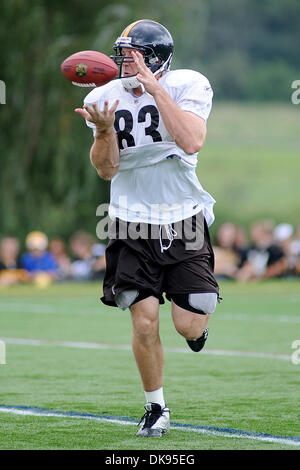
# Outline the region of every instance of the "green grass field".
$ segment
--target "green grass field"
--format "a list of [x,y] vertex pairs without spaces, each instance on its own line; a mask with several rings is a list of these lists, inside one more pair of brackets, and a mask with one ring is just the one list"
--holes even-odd
[[[278,282],[273,281],[241,285],[229,282],[221,284],[223,301],[211,320],[209,336],[205,350],[199,354],[188,352],[184,339],[176,333],[171,321],[169,303],[161,307],[161,335],[166,355],[165,382],[165,397],[171,412],[171,421],[178,426],[161,439],[137,439],[135,423],[120,424],[102,420],[106,416],[139,419],[143,412],[144,396],[130,346],[131,332],[129,313],[107,307],[100,303],[101,288],[98,284],[67,284],[53,285],[44,290],[31,286],[12,287],[0,290],[0,336],[6,345],[6,365],[0,365],[1,386],[0,395],[1,449],[99,449],[120,450],[161,449],[167,450],[244,449],[299,449],[300,437],[296,446],[279,441],[267,442],[260,439],[260,433],[276,436],[300,436],[299,407],[300,366],[291,362],[292,342],[300,338],[300,294],[298,281]],[[34,416],[29,410],[36,407],[65,414],[52,416]],[[100,421],[82,416],[71,418],[69,412],[97,415],[102,417]],[[18,414],[17,409],[4,410],[3,406],[28,407],[29,414]],[[249,431],[248,438],[236,437],[232,430]],[[182,427],[183,423],[201,428],[201,433]],[[210,434],[205,425],[220,431]]]

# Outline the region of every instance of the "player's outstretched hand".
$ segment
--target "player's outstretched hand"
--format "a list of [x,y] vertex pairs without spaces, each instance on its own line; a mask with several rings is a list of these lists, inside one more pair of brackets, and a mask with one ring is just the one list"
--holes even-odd
[[138,73],[136,77],[139,82],[143,84],[146,91],[153,96],[154,96],[156,92],[161,88],[157,80],[158,77],[154,75],[150,69],[146,65],[143,58],[142,54],[138,51],[132,50],[132,56],[134,60],[136,65],[137,65]]
[[116,100],[113,105],[109,109],[107,99],[104,103],[103,111],[99,109],[96,103],[94,103],[90,106],[88,105],[84,105],[83,108],[76,108],[75,111],[88,121],[93,123],[96,127],[98,132],[106,132],[112,128],[113,128],[115,119],[115,112],[117,107],[119,103],[119,100]]

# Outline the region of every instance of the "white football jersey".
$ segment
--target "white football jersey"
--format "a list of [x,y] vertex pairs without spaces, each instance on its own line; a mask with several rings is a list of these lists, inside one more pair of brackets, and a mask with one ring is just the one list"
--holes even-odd
[[[102,110],[106,99],[111,107],[117,98],[120,101],[115,114],[115,129],[118,136],[120,151],[120,164],[118,173],[111,180],[111,196],[109,214],[112,219],[116,217],[131,222],[140,222],[156,224],[168,224],[185,219],[203,210],[208,226],[214,221],[213,208],[215,201],[202,187],[196,175],[197,154],[186,154],[176,143],[165,127],[154,99],[149,93],[145,92],[139,98],[130,90],[125,89],[119,78],[103,86],[94,89],[86,96],[84,103],[88,105],[95,103]],[[205,76],[192,70],[176,70],[167,72],[158,80],[161,85],[182,110],[193,112],[206,121],[211,111],[213,92],[209,82]],[[95,135],[95,125],[86,120],[87,125],[92,128]]]

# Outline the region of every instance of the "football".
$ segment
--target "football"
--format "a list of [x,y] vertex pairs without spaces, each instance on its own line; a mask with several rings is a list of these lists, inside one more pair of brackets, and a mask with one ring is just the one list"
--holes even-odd
[[64,60],[61,65],[61,70],[64,76],[75,85],[85,87],[96,87],[104,85],[114,79],[118,73],[118,67],[108,56],[100,52],[87,50],[75,53]]

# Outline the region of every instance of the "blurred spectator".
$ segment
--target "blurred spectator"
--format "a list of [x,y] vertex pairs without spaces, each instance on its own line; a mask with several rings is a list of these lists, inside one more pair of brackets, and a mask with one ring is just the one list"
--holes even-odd
[[246,232],[244,228],[236,225],[235,241],[234,245],[235,247],[235,251],[238,253],[239,257],[239,266],[237,267],[241,268],[245,262],[246,262],[249,249],[249,244]]
[[228,222],[221,225],[217,233],[216,240],[216,246],[213,247],[215,256],[215,267],[214,272],[216,277],[221,278],[227,279],[234,278],[238,268],[240,260],[238,254],[235,249],[236,229],[235,224]]
[[28,277],[27,272],[21,268],[19,256],[19,251],[20,249],[19,242],[16,238],[12,237],[4,237],[0,243],[0,285],[6,285],[13,284],[26,281]]
[[106,247],[103,243],[97,243],[93,245],[92,250],[93,255],[95,258],[94,267],[93,265],[94,273],[94,277],[102,279],[104,276],[106,265],[105,253]]
[[73,279],[80,280],[100,279],[104,277],[105,267],[105,245],[101,244],[95,244],[95,240],[93,236],[84,231],[78,231],[71,237],[70,244],[71,249],[76,259],[72,262],[71,269]]
[[19,253],[20,249],[19,242],[16,238],[12,237],[4,237],[0,243],[0,270],[11,269],[16,269],[21,268],[19,257]]
[[299,264],[300,260],[299,261],[300,253],[300,224],[296,229],[295,236],[292,242],[291,250],[294,255],[298,257],[298,261],[297,264],[298,266],[297,271],[300,275],[300,268]]
[[298,225],[298,227],[296,229],[295,237],[293,241],[292,242],[292,253],[297,257],[296,268],[296,274],[299,275],[300,275],[300,225]]
[[300,272],[296,269],[300,267],[300,247],[294,239],[293,241],[293,234],[294,230],[291,224],[283,223],[275,227],[274,232],[274,240],[283,251],[285,258],[285,269],[282,274],[285,276],[295,276]]
[[40,274],[43,273],[48,275],[50,280],[56,279],[57,275],[57,265],[55,260],[52,254],[47,250],[48,244],[48,239],[46,235],[42,232],[38,231],[33,231],[28,234],[25,241],[28,252],[24,254],[21,258],[21,263],[22,267],[28,271],[31,279],[37,278],[37,283],[39,278],[45,280],[42,282],[46,282],[46,276],[41,277]]
[[58,237],[51,240],[49,244],[49,251],[53,256],[56,262],[57,266],[57,274],[58,280],[64,280],[70,278],[72,274],[71,260],[67,252],[66,244],[64,240]]
[[236,278],[241,281],[247,281],[245,280],[268,278],[280,276],[285,270],[286,265],[284,253],[281,247],[276,245],[273,240],[273,235],[274,225],[272,221],[268,220],[262,220],[253,223],[250,228],[250,235],[253,243],[250,247],[247,256],[247,260],[238,272]]

